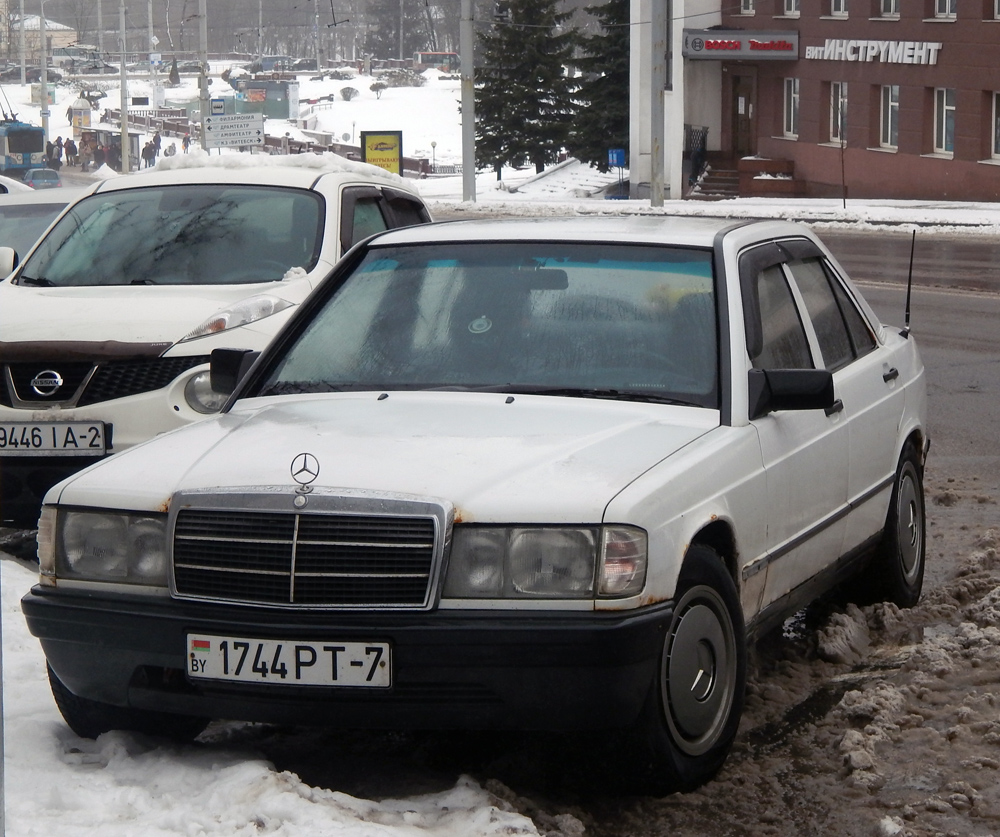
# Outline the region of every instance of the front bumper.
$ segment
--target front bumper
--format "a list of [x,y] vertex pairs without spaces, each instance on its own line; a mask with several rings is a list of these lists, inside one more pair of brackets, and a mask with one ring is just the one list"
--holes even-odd
[[[382,729],[598,730],[627,728],[636,720],[659,670],[663,642],[672,611],[671,602],[620,613],[449,611],[412,613],[287,613],[264,609],[142,598],[85,596],[37,586],[21,600],[30,631],[40,639],[46,658],[60,680],[76,695],[109,704],[218,719]],[[393,687],[388,690],[253,685],[188,680],[186,673],[186,639],[188,632],[291,640],[386,641],[392,645]]]

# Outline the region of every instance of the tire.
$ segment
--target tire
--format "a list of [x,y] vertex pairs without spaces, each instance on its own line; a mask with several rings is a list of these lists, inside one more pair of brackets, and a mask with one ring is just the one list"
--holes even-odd
[[884,533],[870,564],[868,575],[881,599],[905,608],[913,607],[918,601],[921,593],[925,562],[926,522],[921,462],[913,445],[908,442],[902,452],[897,466]]
[[632,772],[644,792],[657,794],[691,790],[709,781],[724,763],[736,734],[743,707],[747,657],[744,622],[737,589],[718,554],[708,546],[694,545],[689,550],[680,576],[674,612],[667,630],[658,675],[632,737],[639,757]]
[[126,730],[183,742],[192,740],[206,728],[208,719],[116,706],[94,701],[74,695],[58,678],[51,667],[47,666],[50,687],[57,706],[68,726],[82,738],[94,739],[106,732],[113,730]]

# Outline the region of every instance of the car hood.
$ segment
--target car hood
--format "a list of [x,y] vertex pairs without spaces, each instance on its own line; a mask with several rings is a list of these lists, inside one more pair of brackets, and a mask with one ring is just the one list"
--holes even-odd
[[320,464],[313,490],[320,492],[437,499],[453,504],[464,521],[595,522],[602,520],[607,503],[631,481],[720,422],[715,410],[575,398],[473,393],[381,393],[375,392],[247,400],[231,412],[137,446],[67,480],[48,495],[49,502],[164,511],[176,490],[249,492],[267,487],[292,496],[297,486],[291,475],[292,460],[300,453],[311,453]]
[[183,337],[219,309],[242,299],[262,293],[275,294],[298,303],[308,290],[299,279],[288,282],[270,282],[239,285],[201,286],[123,286],[56,288],[40,288],[12,285],[8,282],[0,284],[0,340],[4,343],[34,343],[56,341],[99,343],[110,341],[133,344],[172,344]]

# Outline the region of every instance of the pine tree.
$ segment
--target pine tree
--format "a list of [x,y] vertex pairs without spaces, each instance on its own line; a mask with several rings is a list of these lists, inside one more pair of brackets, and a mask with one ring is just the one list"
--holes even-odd
[[612,148],[627,148],[629,139],[629,0],[608,0],[604,5],[587,7],[587,11],[598,19],[602,33],[581,39],[583,56],[576,64],[585,75],[577,95],[578,106],[568,141],[570,152],[580,160],[594,164],[602,171],[609,171],[608,150]]
[[571,14],[556,12],[557,0],[510,0],[499,5],[493,28],[480,32],[481,64],[476,71],[477,156],[479,164],[493,166],[499,180],[502,166],[533,163],[537,172],[541,172],[546,164],[556,161],[566,142],[573,114],[575,81],[567,76],[565,69],[571,62],[576,36],[575,30],[563,30],[562,25]]

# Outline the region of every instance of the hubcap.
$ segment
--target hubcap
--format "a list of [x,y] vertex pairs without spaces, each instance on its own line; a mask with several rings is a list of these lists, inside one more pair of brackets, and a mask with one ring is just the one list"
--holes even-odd
[[917,492],[916,481],[910,470],[906,470],[902,475],[899,487],[897,502],[897,539],[903,573],[908,580],[913,579],[919,570],[923,544],[922,512]]
[[678,746],[689,755],[698,755],[705,752],[715,744],[727,720],[732,703],[736,664],[736,652],[732,624],[726,607],[716,591],[709,587],[697,587],[690,591],[680,600],[664,666],[664,701],[668,724]]

